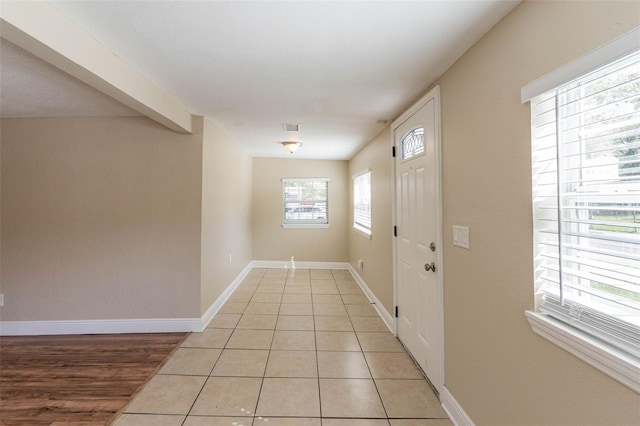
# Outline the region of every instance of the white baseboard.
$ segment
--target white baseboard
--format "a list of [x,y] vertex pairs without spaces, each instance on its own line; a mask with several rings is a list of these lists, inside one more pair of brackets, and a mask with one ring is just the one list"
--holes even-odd
[[158,319],[117,319],[95,320],[73,320],[51,321],[0,321],[0,336],[39,335],[91,334],[149,333],[168,332],[187,332],[199,329],[201,322],[200,318],[162,318]]
[[[349,269],[349,264],[345,262],[315,262],[295,261],[295,268],[312,269],[330,269],[345,270]],[[291,261],[266,261],[254,260],[251,265],[256,268],[270,268],[291,269]]]
[[453,396],[446,386],[444,386],[440,395],[441,403],[443,408],[447,413],[453,423],[457,426],[475,426],[473,422],[463,409],[462,407]]
[[[146,333],[165,332],[202,332],[244,279],[254,267],[271,268],[283,268],[286,262],[278,261],[251,261],[213,303],[201,318],[122,319],[92,320],[38,321],[0,321],[0,336],[37,335],[92,334]],[[337,262],[296,262],[296,268],[348,270],[354,278],[379,315],[391,332],[395,334],[395,321],[391,314],[386,310],[359,274],[349,263]],[[442,406],[456,426],[474,426],[473,422],[450,392],[445,385],[440,395]]]
[[348,269],[351,274],[374,307],[383,321],[392,334],[396,335],[396,323],[393,317],[384,307],[375,295],[370,289],[366,283],[352,266],[351,264],[346,264],[348,265]]
[[[254,267],[271,268],[283,268],[286,263],[290,266],[290,262],[276,261],[251,261],[212,304],[201,318],[167,318],[133,319],[79,320],[44,321],[0,321],[0,336],[35,335],[93,334],[147,333],[168,332],[202,332],[235,290]],[[295,262],[296,268],[348,270],[361,288],[391,332],[395,334],[395,321],[382,305],[364,281],[350,264],[345,262]]]
[[200,332],[203,331],[218,312],[252,269],[252,262],[249,262],[247,265],[233,281],[211,305],[207,310],[200,320],[201,322],[199,329],[191,331],[196,331]]
[[[475,426],[473,422],[447,388],[444,385],[443,390],[440,394],[442,408],[446,411],[453,423],[457,426]],[[353,267],[350,263],[348,269],[374,307],[391,332],[396,336],[396,323],[393,317],[383,306],[362,278]]]
[[0,336],[90,334],[150,333],[171,332],[200,332],[204,330],[211,320],[250,271],[252,267],[252,262],[250,262],[214,302],[201,318],[167,318],[133,319],[78,320],[38,321],[0,321]]

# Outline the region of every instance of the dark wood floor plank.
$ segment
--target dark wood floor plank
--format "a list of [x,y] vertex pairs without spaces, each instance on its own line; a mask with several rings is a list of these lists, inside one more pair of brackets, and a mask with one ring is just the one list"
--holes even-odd
[[0,425],[61,425],[65,424],[106,425],[124,408],[131,398],[186,338],[187,333],[156,333],[150,334],[94,335],[35,336],[0,337]]

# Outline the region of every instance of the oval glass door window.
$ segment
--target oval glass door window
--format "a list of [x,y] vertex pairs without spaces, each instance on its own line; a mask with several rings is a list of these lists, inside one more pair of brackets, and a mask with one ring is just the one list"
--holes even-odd
[[424,134],[424,128],[416,128],[403,137],[401,144],[402,146],[402,160],[406,160],[411,158],[417,155],[424,153],[425,149]]

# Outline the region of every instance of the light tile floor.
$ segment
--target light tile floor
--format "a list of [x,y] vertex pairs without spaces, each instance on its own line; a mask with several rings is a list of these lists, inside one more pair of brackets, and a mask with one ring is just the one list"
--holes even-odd
[[423,376],[397,339],[390,333],[349,272],[344,270],[274,269],[254,268],[244,280],[203,333],[191,333],[183,344],[133,400],[116,422],[117,426],[142,425],[309,426],[437,426],[452,425]]

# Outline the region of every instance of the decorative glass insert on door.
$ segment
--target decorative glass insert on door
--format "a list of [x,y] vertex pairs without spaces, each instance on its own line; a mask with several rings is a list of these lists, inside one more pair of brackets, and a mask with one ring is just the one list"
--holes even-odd
[[401,142],[402,156],[402,160],[406,160],[411,158],[417,155],[424,153],[425,149],[424,136],[424,128],[416,128],[403,137]]

